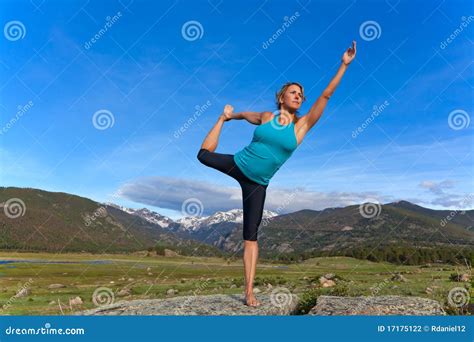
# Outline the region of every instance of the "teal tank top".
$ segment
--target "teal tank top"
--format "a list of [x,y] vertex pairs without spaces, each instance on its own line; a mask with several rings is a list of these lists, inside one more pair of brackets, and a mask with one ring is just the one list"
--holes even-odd
[[234,160],[236,164],[245,176],[251,180],[262,185],[268,185],[270,180],[273,176],[292,154],[297,147],[297,140],[295,135],[293,122],[287,125],[281,125],[278,121],[279,114],[273,117],[270,121],[260,125],[255,129],[251,143],[243,149],[237,152],[234,156]]

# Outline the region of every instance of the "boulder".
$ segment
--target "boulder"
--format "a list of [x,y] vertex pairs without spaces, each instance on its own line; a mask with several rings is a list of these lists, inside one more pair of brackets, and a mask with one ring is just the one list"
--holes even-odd
[[320,296],[317,300],[317,305],[310,310],[309,315],[446,315],[439,302],[429,299],[417,297],[396,296],[350,297],[328,296]]
[[167,257],[175,257],[180,255],[174,251],[169,249],[165,249],[164,252],[164,256]]
[[213,295],[199,296],[185,296],[162,299],[123,301],[93,309],[77,312],[74,315],[207,315],[215,316],[228,315],[289,315],[295,313],[297,303],[297,299],[296,295],[281,296],[277,298],[269,294],[261,294],[256,297],[262,304],[257,307],[252,307],[245,305],[245,296],[238,294],[230,295],[218,294]]

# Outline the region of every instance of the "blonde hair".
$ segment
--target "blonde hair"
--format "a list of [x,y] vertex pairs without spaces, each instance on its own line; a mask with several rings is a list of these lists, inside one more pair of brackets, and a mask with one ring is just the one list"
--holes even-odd
[[[286,82],[276,94],[275,96],[277,109],[280,110],[281,108],[280,98],[284,95],[288,88],[292,85],[296,85],[301,89],[302,97],[302,101],[303,103],[306,99],[304,95],[304,87],[298,82]],[[295,114],[295,121],[297,121],[299,119]]]

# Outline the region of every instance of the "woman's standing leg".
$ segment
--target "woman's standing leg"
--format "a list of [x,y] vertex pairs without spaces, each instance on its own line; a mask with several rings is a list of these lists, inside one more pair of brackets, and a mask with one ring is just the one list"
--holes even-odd
[[243,233],[244,241],[244,253],[243,257],[245,280],[245,292],[247,305],[254,306],[260,305],[253,292],[253,285],[255,277],[258,257],[258,244],[257,239],[258,227],[260,224],[262,219],[265,199],[266,195],[266,187],[255,183],[242,182],[242,188],[244,215],[244,229]]

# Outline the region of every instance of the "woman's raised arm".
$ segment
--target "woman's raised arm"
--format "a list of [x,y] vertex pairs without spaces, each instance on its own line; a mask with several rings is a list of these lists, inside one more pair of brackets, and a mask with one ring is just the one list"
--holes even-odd
[[348,66],[352,61],[355,57],[356,53],[356,41],[352,41],[352,47],[349,47],[345,52],[342,58],[342,62],[336,74],[327,87],[313,105],[307,115],[303,116],[305,129],[308,130],[320,119],[329,99],[332,95],[340,82]]
[[233,119],[238,120],[244,119],[251,123],[256,125],[260,125],[262,122],[262,118],[265,112],[251,112],[247,111],[243,112],[235,113],[233,111],[234,108],[231,105],[227,104],[224,109],[223,114],[222,112],[221,117],[224,121],[228,121]]
[[232,116],[233,119],[235,119],[239,120],[244,119],[248,121],[248,122],[256,125],[260,125],[262,121],[262,117],[263,113],[259,112],[251,112],[248,111],[244,112],[234,113]]

